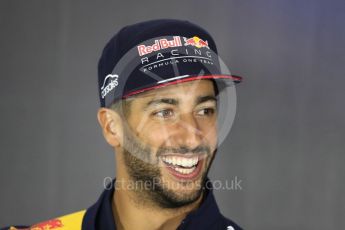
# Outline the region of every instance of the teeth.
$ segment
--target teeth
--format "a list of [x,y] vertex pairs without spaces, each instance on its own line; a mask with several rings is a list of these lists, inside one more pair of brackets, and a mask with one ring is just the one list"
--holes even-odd
[[172,156],[163,156],[162,159],[164,162],[169,164],[176,165],[184,167],[191,167],[195,166],[198,162],[198,157],[194,157],[188,158],[184,157]]
[[197,167],[192,167],[194,168],[174,168],[174,170],[183,174],[188,174],[192,173],[195,169]]

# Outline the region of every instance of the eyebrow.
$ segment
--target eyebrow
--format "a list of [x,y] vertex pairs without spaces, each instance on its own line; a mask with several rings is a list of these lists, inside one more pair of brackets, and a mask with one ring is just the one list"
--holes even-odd
[[[177,105],[179,104],[179,101],[173,98],[162,98],[158,99],[155,99],[150,101],[145,105],[144,110],[146,110],[149,106],[162,104]],[[196,105],[199,104],[203,103],[207,101],[212,101],[217,102],[217,100],[215,96],[211,95],[207,95],[205,96],[200,96],[196,99],[195,103]]]
[[150,101],[146,104],[144,109],[147,109],[149,106],[154,105],[164,104],[177,105],[179,104],[177,100],[172,98],[161,98],[159,99],[155,99]]
[[212,101],[217,102],[217,98],[215,96],[211,95],[206,95],[208,96],[201,96],[197,98],[196,103],[197,104],[198,104],[208,101]]

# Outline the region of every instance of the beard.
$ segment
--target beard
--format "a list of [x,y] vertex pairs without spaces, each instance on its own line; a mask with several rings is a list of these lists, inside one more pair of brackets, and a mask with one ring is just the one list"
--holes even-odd
[[[156,154],[153,153],[150,146],[146,146],[126,127],[124,131],[123,151],[124,161],[127,171],[132,183],[137,185],[133,187],[138,202],[150,202],[161,208],[178,208],[195,202],[202,194],[206,181],[207,175],[215,154],[211,155],[210,147],[205,145],[199,146],[193,150],[185,146],[180,146],[176,148],[159,147]],[[159,155],[172,152],[177,153],[186,153],[203,154],[207,153],[205,160],[209,159],[197,185],[188,193],[179,193],[170,188],[163,181],[161,170],[162,166],[159,166]],[[178,186],[187,186],[189,182],[181,182]]]

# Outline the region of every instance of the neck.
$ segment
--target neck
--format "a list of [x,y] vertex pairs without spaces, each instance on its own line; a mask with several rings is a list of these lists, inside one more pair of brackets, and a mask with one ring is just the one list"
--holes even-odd
[[138,198],[137,191],[132,191],[127,189],[125,179],[117,177],[117,181],[120,181],[121,185],[117,187],[113,195],[113,200],[112,207],[117,230],[125,230],[140,229],[145,230],[164,230],[177,229],[181,222],[186,216],[190,212],[196,209],[200,204],[202,199],[201,195],[198,200],[188,205],[178,208],[162,208],[148,200],[141,201],[137,199],[143,199],[142,197]]

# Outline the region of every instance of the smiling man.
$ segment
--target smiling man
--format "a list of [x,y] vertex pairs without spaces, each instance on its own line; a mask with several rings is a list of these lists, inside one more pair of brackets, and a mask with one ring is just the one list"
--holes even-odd
[[204,181],[217,144],[216,123],[216,100],[213,83],[209,80],[197,80],[169,86],[144,93],[133,100],[130,109],[130,114],[125,122],[129,127],[123,128],[115,125],[109,130],[105,129],[107,125],[111,126],[110,123],[121,124],[121,120],[116,113],[110,112],[104,109],[100,111],[99,115],[106,139],[116,150],[118,163],[117,179],[121,181],[138,182],[145,182],[140,190],[127,191],[123,195],[121,192],[115,193],[115,198],[131,196],[138,200],[145,201],[153,207],[158,206],[162,208],[177,208],[192,204],[197,205],[197,200],[201,198],[202,185]]
[[92,230],[96,229],[145,230],[193,229],[241,229],[238,225],[221,214],[217,206],[207,174],[222,139],[220,135],[228,132],[232,123],[231,114],[234,105],[228,102],[234,101],[234,83],[240,82],[242,78],[229,74],[217,54],[216,46],[211,36],[203,29],[196,25],[186,21],[164,19],[144,22],[125,27],[112,37],[105,47],[98,65],[98,78],[101,107],[98,112],[97,117],[106,141],[113,147],[116,160],[116,178],[109,184],[97,202],[86,210],[71,214],[34,225],[29,229],[79,229]]

